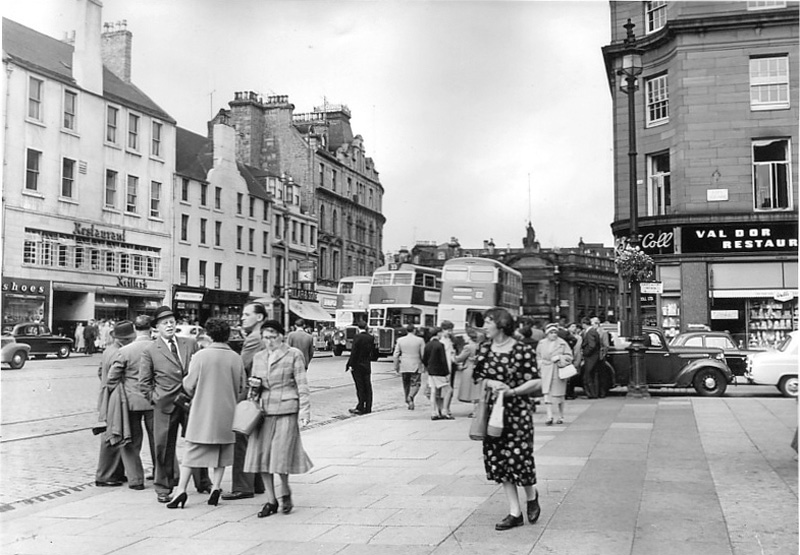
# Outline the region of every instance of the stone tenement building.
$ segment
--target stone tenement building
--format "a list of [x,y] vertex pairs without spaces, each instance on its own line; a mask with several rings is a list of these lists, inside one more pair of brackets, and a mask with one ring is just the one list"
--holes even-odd
[[253,92],[238,92],[229,104],[230,109],[221,111],[216,119],[225,118],[236,130],[238,161],[275,175],[290,176],[300,187],[300,209],[317,218],[316,280],[319,302],[330,314],[334,312],[338,279],[347,275],[369,275],[383,263],[382,242],[385,219],[382,213],[383,187],[372,159],[366,156],[362,136],[353,134],[350,124],[351,112],[344,105],[325,105],[305,114],[294,114],[294,105],[290,103],[287,96],[270,96],[265,99]]
[[574,321],[593,316],[614,319],[617,313],[618,280],[613,260],[613,248],[581,241],[577,247],[543,249],[536,239],[533,227],[529,222],[522,248],[497,248],[492,240],[484,241],[483,247],[475,249],[463,248],[455,237],[446,243],[439,244],[429,241],[417,243],[410,251],[402,249],[397,255],[399,259],[422,265],[441,268],[448,259],[465,256],[476,256],[498,260],[522,273],[523,289],[523,316],[550,321],[554,321],[561,317]]
[[613,109],[615,165],[613,233],[619,238],[628,237],[630,208],[628,100],[617,70],[626,51],[624,26],[629,19],[635,26],[635,46],[641,50],[643,70],[634,96],[640,232],[643,249],[654,257],[664,292],[643,307],[644,322],[658,324],[673,335],[696,323],[731,332],[736,339],[754,346],[772,346],[797,326],[798,270],[798,102],[798,2],[777,1],[719,2],[615,2],[610,2],[611,43],[603,48]]
[[102,5],[95,0],[78,0],[75,35],[63,42],[3,18],[4,97],[6,101],[3,190],[2,313],[4,329],[20,321],[35,320],[49,324],[54,330],[70,334],[79,321],[104,318],[124,319],[152,310],[169,299],[172,282],[172,181],[174,172],[176,132],[175,120],[131,82],[131,33],[121,24],[102,26]]

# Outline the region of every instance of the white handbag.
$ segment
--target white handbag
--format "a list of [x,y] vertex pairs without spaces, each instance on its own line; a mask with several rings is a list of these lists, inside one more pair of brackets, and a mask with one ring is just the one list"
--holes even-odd
[[558,370],[559,379],[566,380],[578,374],[578,372],[576,368],[573,364],[568,365],[560,368]]

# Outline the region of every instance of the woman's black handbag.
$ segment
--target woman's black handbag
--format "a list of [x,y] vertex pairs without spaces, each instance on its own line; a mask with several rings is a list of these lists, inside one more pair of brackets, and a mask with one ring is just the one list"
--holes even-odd
[[480,441],[486,438],[487,434],[487,430],[490,413],[488,406],[492,393],[490,389],[484,386],[483,394],[480,400],[472,422],[470,427],[469,434],[470,439]]
[[190,395],[181,387],[181,388],[173,403],[177,407],[181,409],[187,415],[190,409],[192,400],[192,396]]

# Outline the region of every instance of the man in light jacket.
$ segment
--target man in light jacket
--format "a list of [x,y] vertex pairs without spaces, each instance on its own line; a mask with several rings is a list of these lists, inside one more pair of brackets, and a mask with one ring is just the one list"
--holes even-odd
[[424,340],[415,334],[415,326],[409,323],[406,329],[407,334],[397,340],[393,354],[395,371],[401,375],[405,399],[409,410],[415,410],[414,399],[420,388],[421,374],[423,369],[422,358],[425,346]]
[[142,423],[147,432],[152,464],[155,469],[155,451],[153,427],[153,407],[144,396],[138,386],[139,367],[142,353],[152,342],[151,335],[151,318],[146,315],[140,315],[134,321],[133,326],[137,335],[133,342],[121,348],[108,373],[107,387],[112,390],[119,386],[123,387],[127,396],[129,407],[129,417],[131,429],[131,442],[121,447],[120,453],[127,477],[129,488],[137,490],[144,490],[144,472],[140,456],[144,435]]
[[298,319],[295,323],[294,330],[287,335],[286,340],[286,344],[301,351],[305,360],[305,368],[307,369],[313,357],[314,347],[313,337],[305,331],[304,327],[305,323],[303,319]]
[[[121,461],[121,453],[119,447],[110,445],[101,437],[101,444],[95,482],[96,487],[108,487],[121,486],[125,477],[124,467]],[[103,351],[98,371],[102,390],[106,390],[108,386],[108,378],[112,364],[121,348],[133,341],[136,336],[133,324],[127,320],[118,323],[116,327],[110,334],[115,340]],[[100,420],[106,420],[104,408],[99,406]],[[101,398],[105,392],[101,391]]]

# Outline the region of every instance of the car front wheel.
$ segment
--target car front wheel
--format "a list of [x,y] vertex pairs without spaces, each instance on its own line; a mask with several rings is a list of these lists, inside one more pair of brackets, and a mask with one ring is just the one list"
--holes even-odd
[[23,367],[27,359],[27,354],[23,351],[16,351],[12,356],[9,364],[12,369],[19,369]]
[[693,382],[694,387],[699,395],[704,396],[721,396],[725,393],[727,386],[724,376],[720,371],[714,368],[701,368],[695,375]]
[[58,348],[57,354],[58,358],[66,358],[70,356],[71,350],[69,346],[67,345],[63,345]]
[[778,387],[782,394],[787,397],[798,397],[798,376],[784,376],[781,380]]

